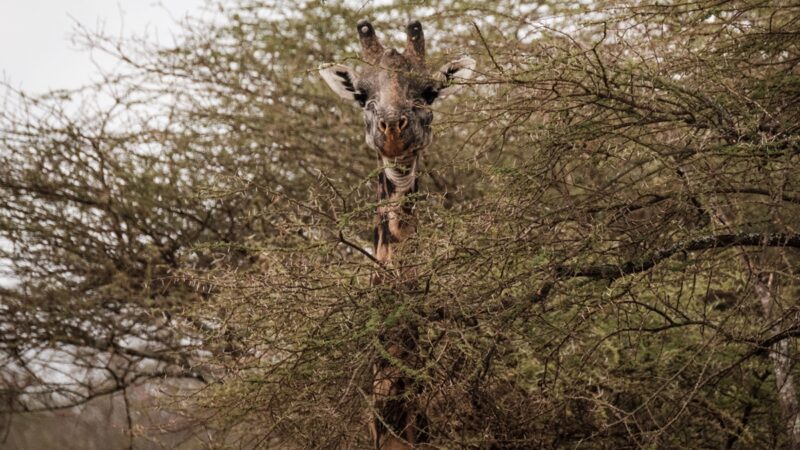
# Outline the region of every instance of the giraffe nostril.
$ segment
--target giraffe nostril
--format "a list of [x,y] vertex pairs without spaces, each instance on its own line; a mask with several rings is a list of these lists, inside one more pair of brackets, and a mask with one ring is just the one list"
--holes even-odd
[[379,120],[378,124],[379,130],[383,133],[385,133],[387,129],[387,125],[385,121],[383,120]]
[[403,131],[402,130],[407,127],[408,123],[408,120],[406,116],[404,115],[400,117],[399,124],[399,130]]

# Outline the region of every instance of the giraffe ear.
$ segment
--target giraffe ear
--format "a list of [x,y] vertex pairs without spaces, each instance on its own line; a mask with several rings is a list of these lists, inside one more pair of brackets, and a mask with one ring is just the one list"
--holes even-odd
[[444,65],[432,76],[440,83],[440,87],[437,92],[436,98],[444,98],[457,92],[461,89],[463,83],[469,80],[473,76],[476,63],[474,59],[467,57],[462,58],[452,61]]
[[341,97],[350,100],[355,100],[363,106],[366,99],[366,95],[363,91],[356,88],[357,76],[353,70],[343,65],[331,65],[320,69],[320,75],[335,93]]

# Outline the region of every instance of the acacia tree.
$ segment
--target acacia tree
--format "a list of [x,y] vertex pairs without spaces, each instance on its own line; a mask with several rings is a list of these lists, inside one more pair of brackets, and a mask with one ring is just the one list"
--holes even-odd
[[[429,415],[431,446],[443,448],[622,447],[769,448],[798,445],[796,387],[798,213],[798,8],[788,2],[702,2],[625,6],[610,2],[577,8],[543,4],[524,9],[509,2],[434,1],[422,7],[354,6],[304,2],[283,13],[273,2],[253,2],[232,5],[223,23],[189,22],[186,36],[175,48],[129,48],[94,35],[89,42],[129,63],[135,72],[101,86],[115,98],[114,106],[77,115],[64,109],[62,97],[22,101],[3,113],[1,184],[6,202],[0,222],[20,285],[2,292],[2,352],[10,363],[1,375],[10,410],[53,406],[53,397],[30,402],[36,371],[23,372],[33,350],[69,348],[86,365],[109,375],[67,398],[74,402],[155,376],[183,376],[215,381],[193,397],[191,412],[217,430],[216,440],[245,446],[323,448],[366,445],[371,361],[384,355],[377,336],[402,319],[418,326],[421,365],[397,365],[421,387],[415,394]],[[319,63],[354,60],[359,52],[351,28],[360,17],[371,16],[379,29],[391,29],[423,14],[433,66],[463,52],[478,60],[478,76],[457,101],[435,107],[437,140],[423,157],[423,186],[417,205],[421,228],[408,247],[419,289],[368,283],[376,264],[368,253],[375,154],[362,143],[359,110],[338,103],[315,74]]]

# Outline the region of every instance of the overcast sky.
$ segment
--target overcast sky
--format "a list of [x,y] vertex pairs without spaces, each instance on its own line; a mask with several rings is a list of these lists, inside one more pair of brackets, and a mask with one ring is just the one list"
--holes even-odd
[[70,39],[77,21],[91,30],[105,30],[107,34],[141,35],[146,34],[165,43],[171,42],[171,36],[179,30],[176,21],[182,19],[186,14],[199,15],[207,0],[0,0],[0,77],[14,87],[33,93],[40,93],[49,89],[78,87],[93,80],[97,71],[88,53],[79,51]]

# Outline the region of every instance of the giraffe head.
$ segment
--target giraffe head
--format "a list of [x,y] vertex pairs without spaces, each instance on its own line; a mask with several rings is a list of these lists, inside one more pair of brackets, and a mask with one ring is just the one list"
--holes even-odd
[[418,153],[432,142],[431,124],[433,116],[430,105],[456,91],[460,87],[453,82],[469,79],[475,66],[475,60],[465,57],[446,64],[433,73],[429,72],[425,64],[425,41],[420,21],[412,21],[406,28],[407,39],[405,50],[401,53],[392,48],[385,48],[381,45],[373,27],[368,21],[361,21],[357,25],[365,68],[359,73],[345,66],[333,65],[320,70],[321,76],[334,91],[342,97],[356,102],[363,109],[367,144],[378,152],[385,162],[398,164],[408,167],[412,165]]

